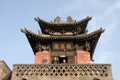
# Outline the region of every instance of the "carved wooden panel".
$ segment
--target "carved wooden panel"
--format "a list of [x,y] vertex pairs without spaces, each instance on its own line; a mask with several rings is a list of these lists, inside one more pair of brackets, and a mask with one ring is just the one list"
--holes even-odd
[[63,43],[60,44],[60,49],[63,49],[61,50],[65,49],[65,44]]
[[72,45],[69,43],[66,44],[66,49],[72,49]]
[[54,43],[53,46],[53,48],[57,50],[58,48],[59,50],[59,46],[58,43]]

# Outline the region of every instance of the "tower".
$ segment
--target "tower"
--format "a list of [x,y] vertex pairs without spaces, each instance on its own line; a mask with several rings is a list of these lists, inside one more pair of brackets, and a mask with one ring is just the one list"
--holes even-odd
[[35,20],[39,23],[41,30],[42,34],[39,33],[39,34],[32,33],[32,32],[26,29],[21,31],[26,34],[26,35],[32,48],[35,55],[35,63],[42,64],[50,64],[54,57],[56,57],[58,58],[60,63],[62,63],[63,58],[64,59],[66,60],[68,64],[72,64],[89,63],[91,62],[89,61],[93,59],[93,54],[98,40],[102,32],[104,32],[104,29],[100,28],[100,29],[94,32],[87,34],[87,29],[86,31],[87,24],[91,18],[92,17],[88,17],[82,20],[77,22],[70,17],[67,18],[67,21],[61,21],[60,17],[58,17],[54,20],[55,21],[50,23],[43,20],[39,18],[35,18]]
[[57,17],[53,20],[55,21],[48,22],[41,19],[39,17],[35,18],[39,25],[42,33],[39,32],[38,34],[34,33],[29,30],[25,29],[27,28],[21,30],[26,36],[30,44],[35,56],[35,64],[15,64],[14,67],[13,71],[12,80],[112,80],[111,64],[92,64],[89,62],[93,60],[93,55],[98,41],[101,35],[104,31],[105,30],[101,28],[91,33],[88,33],[88,30],[86,30],[89,20],[91,20],[91,17],[87,17],[79,21],[74,20],[69,16],[66,21],[61,21],[61,17]]

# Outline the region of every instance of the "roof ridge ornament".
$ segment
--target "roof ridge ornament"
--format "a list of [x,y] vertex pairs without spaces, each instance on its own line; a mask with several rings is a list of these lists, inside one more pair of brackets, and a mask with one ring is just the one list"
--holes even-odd
[[66,21],[62,21],[61,19],[62,18],[58,16],[54,19],[54,23],[52,20],[53,23],[58,24],[71,23],[77,22],[75,21],[77,20],[74,20],[70,17],[72,16],[68,16]]
[[62,22],[60,17],[58,16],[54,19],[54,23],[56,23],[57,24]]
[[65,25],[78,24],[82,24],[83,22],[87,22],[93,18],[88,16],[87,17],[79,21],[74,20],[70,17],[72,16],[68,16],[66,21],[62,21],[61,19],[62,18],[58,16],[53,20],[55,21],[51,21],[49,22],[44,20],[38,17],[34,18],[35,22],[36,20],[40,25],[44,24],[43,25],[47,24],[48,25],[52,25],[50,26],[55,25]]
[[66,22],[71,23],[76,22],[76,20],[74,20],[70,17],[72,16],[68,16]]

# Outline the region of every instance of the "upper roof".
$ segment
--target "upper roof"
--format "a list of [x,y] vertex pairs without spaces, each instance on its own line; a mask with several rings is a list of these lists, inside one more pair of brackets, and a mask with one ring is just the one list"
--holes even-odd
[[51,34],[53,32],[77,32],[79,34],[85,33],[86,31],[87,24],[89,20],[91,20],[92,17],[89,17],[89,16],[79,21],[73,20],[70,16],[66,18],[68,19],[65,21],[61,21],[61,18],[60,17],[56,17],[54,20],[54,23],[53,21],[49,22],[46,21],[39,18],[40,17],[35,18],[35,19],[39,24],[40,27],[43,34]]

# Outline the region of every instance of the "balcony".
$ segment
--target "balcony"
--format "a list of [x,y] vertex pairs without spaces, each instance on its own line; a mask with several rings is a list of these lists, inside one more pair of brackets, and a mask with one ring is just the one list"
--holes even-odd
[[15,64],[13,70],[12,80],[112,80],[112,78],[111,65],[109,64],[49,64],[45,65],[37,64]]

